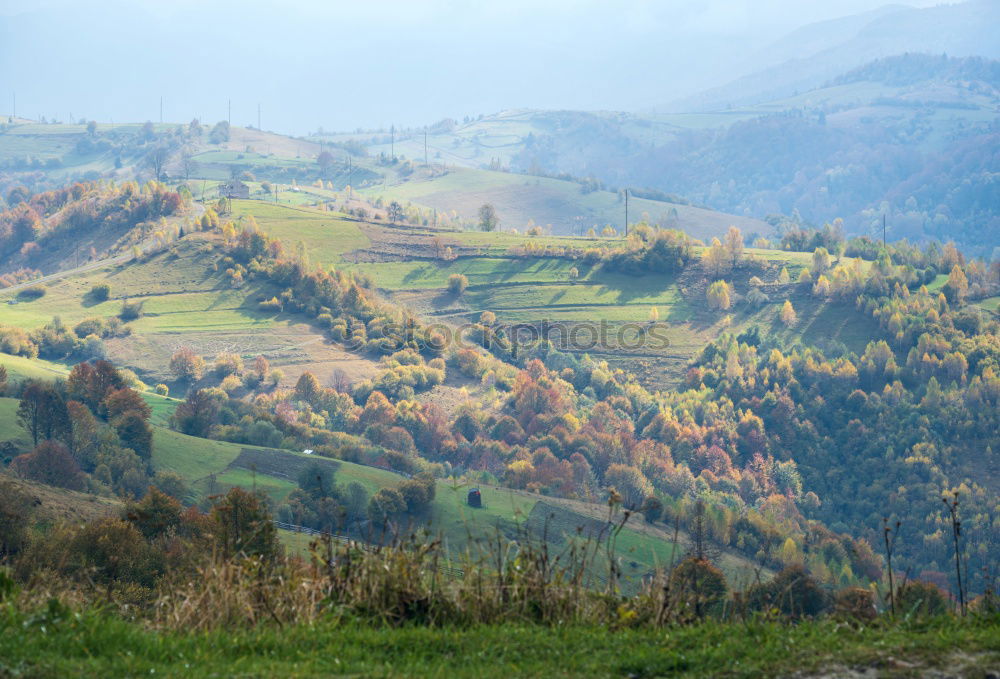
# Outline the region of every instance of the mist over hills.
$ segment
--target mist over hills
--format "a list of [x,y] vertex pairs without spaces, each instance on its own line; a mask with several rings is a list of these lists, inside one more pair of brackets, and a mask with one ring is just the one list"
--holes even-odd
[[1000,41],[995,28],[1000,24],[1000,3],[989,0],[973,0],[965,3],[922,8],[891,5],[873,11],[803,27],[748,58],[750,64],[759,65],[760,69],[726,84],[674,102],[663,108],[671,111],[714,110],[731,106],[747,105],[789,96],[814,88],[846,71],[878,58],[909,52],[1000,58]]

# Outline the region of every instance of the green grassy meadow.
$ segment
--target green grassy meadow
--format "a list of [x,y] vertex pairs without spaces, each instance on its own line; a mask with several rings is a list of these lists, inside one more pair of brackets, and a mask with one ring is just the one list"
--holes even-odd
[[[617,193],[603,190],[584,192],[579,184],[564,180],[461,167],[449,168],[445,174],[409,178],[389,184],[367,188],[361,192],[372,198],[381,197],[386,201],[395,200],[441,211],[455,211],[463,219],[474,220],[478,209],[484,202],[495,205],[503,229],[524,231],[530,221],[544,228],[551,226],[553,233],[583,235],[594,225],[599,232],[607,223],[623,229],[625,213],[624,203]],[[723,235],[730,225],[737,225],[747,232],[765,233],[770,230],[766,223],[754,219],[721,213],[690,206],[637,198],[631,198],[629,221],[637,222],[644,213],[652,220],[681,228],[697,238],[704,239]]]
[[158,631],[107,613],[89,609],[74,613],[55,607],[21,611],[8,604],[0,606],[0,674],[11,676],[156,676],[179,677],[249,676],[510,677],[666,677],[861,676],[874,672],[881,676],[990,676],[1000,662],[1000,624],[994,619],[955,620],[947,617],[926,622],[855,626],[831,620],[793,625],[766,622],[734,623],[709,622],[663,629],[580,626],[544,626],[520,623],[470,627],[382,626],[330,619],[311,625],[194,632]]
[[[271,451],[253,446],[195,438],[160,427],[155,427],[153,465],[156,470],[171,471],[181,476],[193,491],[192,501],[224,492],[231,487],[255,488],[266,495],[276,504],[280,504],[296,486],[294,479],[283,478],[232,465],[242,451],[247,449],[322,463],[324,459],[290,451]],[[437,484],[436,497],[427,515],[405,527],[410,530],[425,530],[444,539],[446,548],[455,560],[478,558],[497,533],[516,534],[542,496],[491,486],[479,486],[485,507],[477,510],[466,505],[466,497],[470,485],[442,478]],[[621,532],[617,552],[623,557],[625,576],[636,580],[646,573],[679,557],[663,534],[643,526],[630,524]],[[358,481],[370,495],[380,488],[398,485],[405,477],[388,470],[338,460],[334,482],[343,485]],[[736,577],[747,574],[749,564],[728,553],[722,562],[727,572]],[[587,516],[602,514],[601,507],[572,502],[570,511],[582,511]],[[0,417],[5,414],[2,408],[5,402],[14,403],[11,399],[0,399]],[[291,543],[301,547],[301,540]]]

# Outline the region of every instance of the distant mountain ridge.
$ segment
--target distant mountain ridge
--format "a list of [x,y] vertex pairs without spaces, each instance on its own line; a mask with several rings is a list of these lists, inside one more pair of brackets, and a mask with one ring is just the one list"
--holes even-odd
[[[708,111],[755,104],[792,95],[812,89],[870,61],[907,52],[1000,58],[1000,41],[997,37],[997,28],[1000,24],[1000,4],[994,0],[974,0],[960,4],[921,8],[889,7],[882,10],[805,27],[782,39],[772,51],[765,50],[749,59],[766,61],[768,54],[806,54],[810,56],[789,59],[737,79],[725,85],[668,104],[662,109],[672,111]],[[838,27],[849,29],[840,41],[827,40],[818,42],[826,46],[820,50],[811,49],[809,41],[815,33],[835,32]],[[798,50],[792,49],[798,41]]]
[[949,82],[964,81],[980,81],[995,88],[1000,88],[1000,60],[977,57],[954,58],[946,55],[912,54],[905,54],[875,60],[852,70],[827,82],[824,87],[836,86],[864,81],[871,82],[879,82],[894,86],[909,86],[935,79]]

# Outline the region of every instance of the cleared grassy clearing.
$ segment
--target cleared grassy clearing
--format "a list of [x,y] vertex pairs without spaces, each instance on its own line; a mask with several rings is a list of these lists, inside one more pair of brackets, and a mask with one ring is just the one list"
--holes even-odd
[[[294,479],[281,478],[243,467],[231,466],[243,450],[255,450],[264,455],[287,456],[323,463],[324,459],[289,451],[277,451],[238,444],[195,438],[157,427],[155,432],[153,464],[156,469],[177,472],[199,496],[219,494],[232,486],[256,488],[267,495],[275,504],[281,503],[296,486]],[[480,548],[496,538],[497,532],[508,535],[527,519],[541,496],[490,486],[480,486],[485,508],[472,509],[465,502],[470,485],[447,480],[438,480],[435,500],[428,515],[407,526],[411,530],[424,529],[443,538],[449,551],[455,558],[465,554],[476,557]],[[659,534],[646,535],[628,526],[622,533],[619,541],[620,553],[627,562],[626,576],[638,577],[671,559],[671,545]],[[337,460],[335,479],[338,484],[360,483],[369,494],[383,487],[398,485],[405,477],[390,471]],[[585,515],[602,514],[599,506],[570,503],[572,511],[583,511]],[[723,564],[735,573],[747,566],[740,560],[731,557]]]
[[7,370],[9,383],[30,379],[51,380],[56,378],[65,377],[70,370],[67,366],[42,359],[32,359],[0,353],[0,364]]
[[[624,204],[619,195],[608,191],[585,192],[578,183],[562,180],[467,168],[452,168],[445,174],[431,178],[413,179],[390,186],[365,189],[364,193],[372,198],[380,196],[385,200],[396,200],[439,210],[455,211],[465,219],[474,219],[479,206],[488,202],[495,206],[503,228],[524,230],[530,220],[541,226],[551,225],[556,233],[582,235],[595,224],[599,232],[607,223],[623,229],[624,217]],[[645,212],[655,221],[672,224],[701,239],[723,235],[730,224],[738,225],[746,232],[766,233],[770,230],[767,224],[758,220],[682,205],[644,199],[630,199],[630,220],[636,220]]]
[[302,247],[312,262],[328,266],[340,263],[342,253],[367,247],[370,243],[356,222],[340,218],[333,214],[307,208],[269,203],[262,201],[247,201],[235,200],[233,204],[233,214],[237,217],[252,215],[263,230],[271,236],[280,239],[286,248],[294,252],[297,247]]
[[1000,312],[1000,296],[984,299],[977,302],[977,305],[984,309],[995,312]]

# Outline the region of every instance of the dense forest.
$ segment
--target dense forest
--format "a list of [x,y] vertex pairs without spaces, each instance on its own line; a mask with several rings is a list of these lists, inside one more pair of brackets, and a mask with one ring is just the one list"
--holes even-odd
[[[336,341],[379,360],[380,374],[369,380],[325,387],[305,372],[292,390],[273,387],[279,381],[262,355],[246,367],[239,356],[222,353],[212,363],[183,347],[170,360],[176,378],[193,385],[210,372],[222,381],[218,387],[192,387],[171,422],[185,434],[263,446],[314,449],[318,455],[431,476],[463,476],[549,495],[598,501],[613,487],[625,506],[658,520],[688,525],[699,516],[713,540],[773,568],[804,565],[822,582],[845,585],[878,578],[883,564],[875,553],[882,519],[901,518],[898,566],[914,576],[947,586],[948,539],[941,495],[959,492],[965,521],[963,551],[971,581],[980,585],[998,544],[996,479],[982,472],[994,463],[1000,401],[999,327],[965,300],[996,293],[999,268],[967,259],[951,244],[920,249],[902,242],[886,248],[865,238],[845,241],[838,229],[788,232],[786,242],[814,248],[811,267],[790,285],[871,315],[885,331],[858,356],[842,348],[819,349],[770,339],[758,327],[707,345],[678,390],[650,392],[627,374],[585,356],[561,353],[547,343],[516,346],[487,311],[470,332],[488,351],[467,348],[449,352],[446,342],[405,309],[378,298],[366,276],[312,266],[261,231],[251,217],[239,228],[208,210],[197,226],[223,236],[214,267],[234,288],[256,278],[283,292],[259,300],[263,311],[304,314]],[[728,295],[726,279],[749,265],[738,230],[706,249],[701,262],[694,262],[689,240],[682,233],[641,227],[622,250],[607,250],[602,265],[638,273],[701,266],[718,282],[707,293]],[[311,525],[328,525],[334,520],[363,521],[417,512],[425,491],[370,500],[354,489],[333,489],[318,495],[306,485],[278,514]],[[3,330],[4,351],[57,358],[85,355],[87,327],[73,331],[55,322],[32,335],[11,327]],[[452,369],[492,387],[499,399],[496,411],[464,407],[451,414],[413,397],[441,383]],[[142,465],[123,467],[81,458],[73,466],[122,493],[141,495]],[[64,401],[80,399],[78,383],[94,370],[85,362],[74,369],[67,386],[48,387]],[[99,394],[88,401],[93,416],[116,422]],[[64,439],[73,432],[71,420],[64,430],[44,429],[40,441]],[[924,285],[941,271],[949,275],[940,292],[931,294]],[[781,322],[794,323],[794,309],[786,302]],[[860,257],[875,258],[866,274]]]
[[[997,61],[978,58],[955,58],[908,54],[878,60],[829,82],[827,89],[876,84],[890,89],[881,97],[860,88],[856,95],[808,104],[794,103],[717,128],[661,130],[656,122],[622,116],[617,119],[584,114],[552,113],[544,134],[530,135],[511,165],[521,171],[539,173],[565,172],[597,178],[613,186],[642,186],[681,195],[695,203],[734,213],[757,216],[801,214],[805,220],[820,223],[841,216],[849,233],[874,235],[885,214],[891,239],[957,241],[968,251],[990,257],[1000,225],[996,212],[1000,197],[994,176],[999,129],[992,113],[1000,86]],[[959,114],[984,106],[987,114],[966,118]]]

